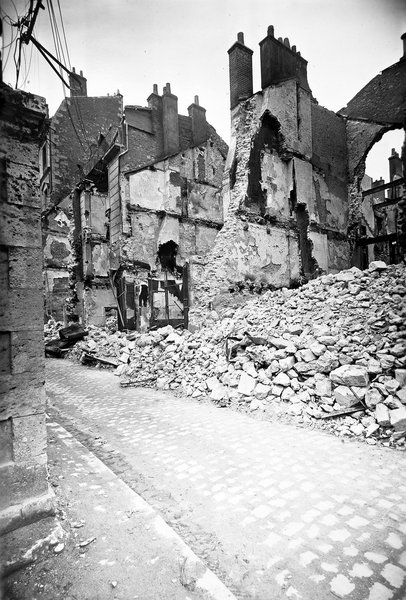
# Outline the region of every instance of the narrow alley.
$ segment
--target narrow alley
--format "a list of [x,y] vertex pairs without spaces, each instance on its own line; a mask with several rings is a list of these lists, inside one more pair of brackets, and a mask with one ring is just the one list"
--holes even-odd
[[[405,599],[406,555],[405,549],[406,529],[406,456],[401,452],[342,439],[317,431],[264,421],[205,403],[149,389],[120,389],[116,378],[110,371],[86,368],[71,361],[47,360],[47,390],[50,400],[49,417],[54,426],[66,429],[157,511],[238,599],[262,599],[300,598],[325,600],[336,597],[360,600]],[[76,484],[92,495],[91,483],[79,473]],[[97,538],[88,551],[88,561],[99,544]],[[108,579],[108,563],[103,574]]]

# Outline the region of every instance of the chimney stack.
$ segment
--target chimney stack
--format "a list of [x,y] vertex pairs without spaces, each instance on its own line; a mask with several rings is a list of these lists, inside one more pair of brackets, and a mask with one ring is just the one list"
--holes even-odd
[[244,45],[244,35],[241,31],[237,36],[237,40],[228,51],[229,57],[230,98],[230,105],[231,109],[238,105],[240,101],[247,99],[253,95],[253,86],[252,59],[253,51]]
[[405,33],[401,36],[401,40],[403,41],[403,55],[400,60],[406,60],[406,33]]
[[70,71],[69,76],[70,96],[87,96],[87,79],[83,76],[83,72],[84,71],[80,70],[80,74],[77,74],[73,66],[71,73]]
[[163,90],[162,103],[162,117],[163,131],[164,153],[166,155],[173,154],[179,151],[179,129],[178,106],[178,98],[171,91],[170,83],[167,83]]
[[310,92],[311,91],[307,80],[307,61],[301,57],[300,52],[297,52],[295,44],[290,47],[290,43],[288,37],[283,40],[280,36],[277,40],[274,36],[274,26],[268,26],[267,37],[260,42],[261,80],[261,85],[262,89],[291,78],[295,78],[301,87]]
[[206,117],[206,110],[199,105],[199,98],[195,94],[194,101],[188,108],[188,114],[191,119],[192,123],[192,128],[193,144],[196,146],[204,142],[208,139],[208,131]]

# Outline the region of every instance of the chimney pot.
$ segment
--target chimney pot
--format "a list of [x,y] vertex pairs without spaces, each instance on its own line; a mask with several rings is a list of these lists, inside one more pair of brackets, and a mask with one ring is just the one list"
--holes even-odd
[[84,71],[80,70],[80,76],[84,77],[83,76],[83,72]]
[[279,37],[278,40],[280,43],[283,43],[283,41],[282,37]]
[[274,27],[273,25],[269,25],[267,31],[267,35],[270,36],[274,37]]
[[237,41],[241,43],[242,44],[244,44],[244,34],[243,32],[239,32],[237,35]]
[[168,94],[172,93],[171,92],[171,87],[170,83],[166,83],[166,85],[164,89],[164,92]]
[[76,67],[72,67],[72,72],[75,73],[76,73],[75,68]]
[[292,49],[293,52],[296,52],[297,51],[296,46],[297,45],[292,45],[291,49]]
[[194,102],[198,107],[199,105],[199,97],[200,96],[196,95],[194,97]]
[[290,47],[290,45],[289,38],[285,38],[284,41],[284,45],[288,47],[289,49]]
[[157,84],[153,84],[153,92],[154,94],[158,94],[158,86]]

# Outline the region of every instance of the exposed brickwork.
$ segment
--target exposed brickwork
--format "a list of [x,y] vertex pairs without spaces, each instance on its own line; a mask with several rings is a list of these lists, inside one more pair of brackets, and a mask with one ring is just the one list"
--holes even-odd
[[244,45],[244,37],[239,33],[239,40],[228,50],[229,56],[230,93],[230,107],[234,108],[239,102],[252,96],[253,92],[252,57],[253,51]]
[[[0,234],[2,291],[0,305],[0,339],[2,355],[0,379],[1,386],[0,407],[0,427],[2,434],[2,443],[8,449],[0,467],[0,532],[15,529],[28,520],[35,520],[49,502],[47,475],[43,346],[43,296],[41,272],[41,249],[40,202],[38,184],[38,152],[39,134],[45,120],[47,108],[43,98],[11,89],[3,84],[0,89],[1,110],[0,133],[3,142],[2,157],[4,183],[1,207],[1,221]],[[26,510],[28,505],[37,507],[32,510]]]

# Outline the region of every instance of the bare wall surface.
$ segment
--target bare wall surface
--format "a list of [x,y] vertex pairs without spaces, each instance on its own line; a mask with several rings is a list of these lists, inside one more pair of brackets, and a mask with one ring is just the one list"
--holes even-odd
[[2,357],[1,369],[0,426],[2,441],[6,449],[0,460],[0,532],[6,533],[52,512],[52,495],[48,490],[46,442],[43,342],[43,293],[41,271],[41,254],[40,201],[38,189],[38,150],[39,136],[47,111],[45,99],[0,85],[0,134],[3,143],[0,158],[2,165],[2,176],[0,218],[1,277],[0,334]]

